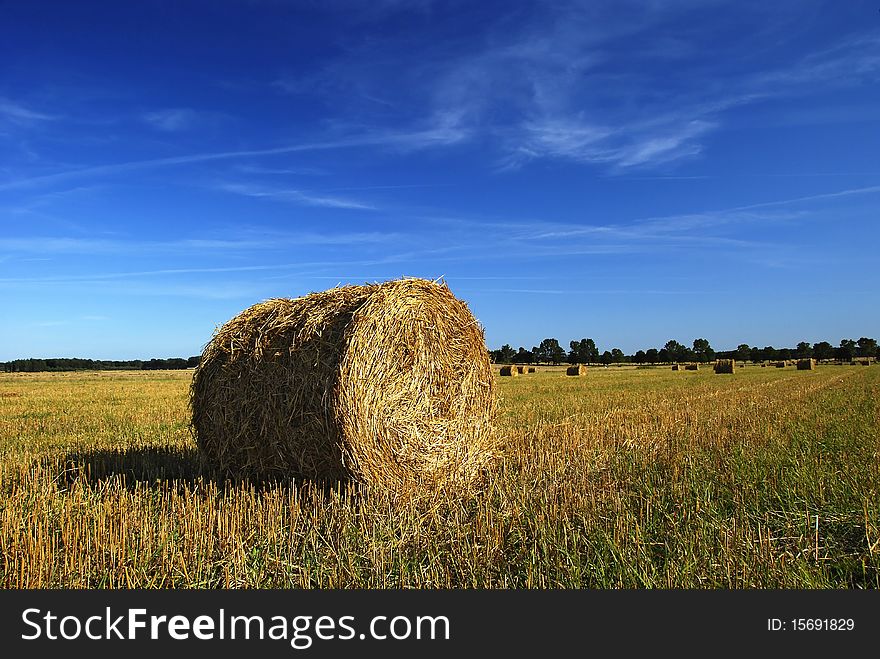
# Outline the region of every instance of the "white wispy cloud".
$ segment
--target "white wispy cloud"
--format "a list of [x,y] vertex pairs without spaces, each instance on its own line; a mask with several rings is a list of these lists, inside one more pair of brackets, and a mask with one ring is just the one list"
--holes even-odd
[[272,198],[296,203],[309,206],[363,210],[376,210],[376,206],[363,202],[343,197],[323,194],[294,189],[276,189],[244,183],[226,183],[217,185],[217,189],[227,192],[257,198]]
[[[234,239],[217,239],[203,238],[160,241],[131,239],[127,240],[95,238],[38,236],[0,238],[0,250],[7,252],[51,254],[122,254],[210,253],[268,251],[288,250],[292,247],[314,245],[356,246],[367,244],[389,244],[399,240],[400,234],[393,232],[342,232],[336,233],[293,232],[289,233],[274,233],[263,238],[245,237]],[[180,273],[188,270],[169,270],[168,273]]]
[[4,98],[0,97],[0,118],[16,123],[30,123],[52,121],[59,119],[57,115],[50,114],[32,109],[20,103]]
[[[689,28],[692,10],[704,11],[706,2],[616,3],[556,3],[536,9],[523,8],[517,19],[508,15],[484,26],[478,37],[421,45],[418,58],[399,58],[399,52],[408,48],[415,37],[408,35],[381,43],[371,40],[350,44],[335,61],[323,63],[318,72],[276,85],[285,91],[324,97],[327,102],[344,98],[346,111],[406,124],[422,117],[439,134],[438,145],[469,141],[490,144],[499,152],[496,162],[500,170],[518,168],[535,159],[558,159],[597,164],[617,172],[692,158],[704,152],[708,136],[729,124],[733,110],[765,100],[809,94],[880,78],[880,40],[873,34],[847,35],[839,42],[805,53],[802,45],[786,50],[784,45],[797,36],[799,6],[795,3],[717,8],[750,29],[733,47],[714,33],[711,25],[697,33]],[[378,96],[396,109],[375,109],[368,103],[355,105],[355,98]],[[397,81],[406,94],[387,99],[389,78]],[[708,58],[704,55],[707,47],[727,48]]]
[[187,129],[193,126],[200,115],[195,110],[188,108],[170,108],[144,113],[141,118],[149,125],[161,131],[170,132],[175,132]]
[[378,147],[404,151],[427,148],[433,146],[454,144],[464,139],[464,132],[453,127],[433,126],[421,130],[407,131],[372,131],[324,141],[300,143],[268,148],[205,152],[77,168],[0,182],[0,191],[49,184],[90,177],[105,177],[133,171],[225,160],[254,158],[304,152],[370,147]]

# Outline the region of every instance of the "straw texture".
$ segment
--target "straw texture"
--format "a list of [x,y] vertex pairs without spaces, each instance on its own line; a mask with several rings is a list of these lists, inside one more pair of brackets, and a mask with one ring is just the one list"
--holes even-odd
[[736,364],[734,360],[730,359],[719,359],[715,361],[714,370],[715,374],[733,374],[736,368]]
[[385,489],[472,482],[494,452],[495,386],[481,328],[463,301],[456,299],[445,285],[419,279],[401,279],[378,284],[340,287],[294,299],[273,299],[252,306],[225,324],[207,346],[194,376],[191,392],[192,428],[202,454],[221,474],[263,479],[298,477],[322,481],[354,481]]

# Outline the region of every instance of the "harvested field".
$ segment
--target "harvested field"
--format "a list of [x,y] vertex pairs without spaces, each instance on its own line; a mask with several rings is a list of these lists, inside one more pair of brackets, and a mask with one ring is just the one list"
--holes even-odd
[[0,375],[0,390],[21,395],[0,398],[0,551],[3,557],[0,585],[7,588],[288,588],[292,587],[387,588],[827,588],[880,588],[880,471],[880,369],[819,367],[815,372],[754,368],[733,378],[717,378],[707,369],[685,379],[667,369],[593,369],[586,378],[562,377],[559,369],[516,381],[501,377],[498,427],[502,453],[487,471],[484,489],[464,497],[433,493],[422,499],[400,501],[380,494],[365,497],[300,481],[256,484],[214,480],[203,470],[189,428],[188,393],[191,371]]

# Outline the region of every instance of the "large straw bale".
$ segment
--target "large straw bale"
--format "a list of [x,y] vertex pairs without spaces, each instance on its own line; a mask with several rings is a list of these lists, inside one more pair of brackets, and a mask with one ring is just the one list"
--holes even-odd
[[353,481],[384,489],[472,482],[496,449],[492,422],[495,412],[494,381],[482,330],[465,303],[455,298],[445,285],[420,279],[401,279],[378,284],[340,287],[294,299],[273,299],[252,306],[225,324],[206,347],[191,387],[192,425],[197,443],[206,460],[221,473],[237,478],[304,478],[320,481]]
[[798,359],[796,366],[797,370],[815,370],[817,366],[816,360],[812,358],[807,359]]
[[514,364],[509,366],[505,366],[501,367],[499,374],[502,376],[511,376],[515,377],[519,375],[519,370]]
[[734,360],[730,359],[719,359],[715,361],[714,370],[715,374],[733,374],[736,368],[736,364]]
[[582,376],[587,374],[587,366],[582,364],[578,365],[569,366],[566,371],[566,375],[571,376]]

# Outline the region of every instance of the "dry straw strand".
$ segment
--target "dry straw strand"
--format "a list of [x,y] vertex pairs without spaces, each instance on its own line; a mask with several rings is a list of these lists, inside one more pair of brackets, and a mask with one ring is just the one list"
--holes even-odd
[[322,481],[353,481],[388,490],[473,482],[496,449],[492,423],[495,415],[494,381],[482,329],[464,302],[456,299],[446,285],[421,279],[403,279],[376,284],[340,287],[294,299],[273,299],[251,306],[223,326],[206,347],[191,387],[192,428],[203,457],[219,472],[236,478],[281,479],[296,477]]

